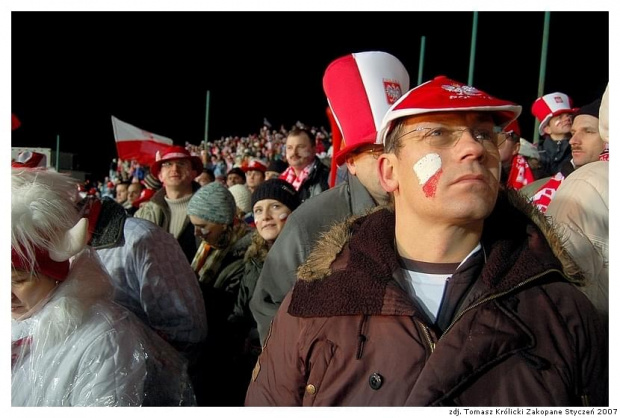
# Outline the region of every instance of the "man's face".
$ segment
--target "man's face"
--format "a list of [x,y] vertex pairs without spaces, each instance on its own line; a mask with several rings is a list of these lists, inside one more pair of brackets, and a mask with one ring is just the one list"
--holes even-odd
[[574,121],[571,130],[572,136],[569,142],[572,150],[573,161],[576,167],[580,167],[591,162],[597,161],[601,152],[603,151],[605,143],[603,142],[599,132],[599,119],[589,115],[578,115]]
[[265,179],[265,177],[264,173],[258,170],[248,170],[246,173],[246,183],[249,188],[253,189],[263,182]]
[[[379,157],[381,182],[385,190],[394,193],[397,217],[402,216],[416,226],[439,222],[452,226],[480,222],[490,214],[495,204],[499,188],[500,159],[496,143],[484,138],[493,138],[494,123],[487,112],[446,112],[408,117],[400,134],[402,147],[395,153],[384,154]],[[450,146],[438,146],[443,138],[459,138]]]
[[572,120],[572,114],[568,113],[564,113],[557,116],[551,118],[548,124],[543,130],[547,134],[555,138],[560,138],[567,137],[570,135]]
[[279,173],[275,171],[266,171],[265,174],[265,181],[270,179],[277,178],[280,176],[280,173]]
[[118,203],[122,203],[126,201],[128,197],[128,186],[125,184],[118,184],[116,187],[116,200]]
[[158,175],[158,179],[163,183],[164,187],[170,187],[174,188],[179,187],[189,186],[194,178],[197,177],[196,171],[192,169],[191,161],[188,159],[173,159],[164,162],[161,167],[160,173]]
[[229,188],[237,184],[244,184],[245,179],[238,174],[236,173],[231,173],[227,175],[226,184]]
[[139,198],[142,189],[140,185],[136,183],[132,183],[128,188],[127,201],[132,202]]
[[500,161],[504,164],[510,164],[514,156],[518,154],[520,146],[519,137],[514,136],[505,140],[499,147],[500,157]]
[[314,159],[316,152],[315,146],[304,132],[299,135],[294,135],[296,136],[288,135],[286,142],[286,157],[288,162],[294,169],[301,170],[310,164]]
[[347,155],[346,163],[349,173],[356,176],[362,184],[368,191],[377,203],[386,203],[389,197],[388,193],[384,190],[380,183],[378,167],[378,158],[383,152],[383,145],[377,145],[369,144],[360,147],[354,151]]

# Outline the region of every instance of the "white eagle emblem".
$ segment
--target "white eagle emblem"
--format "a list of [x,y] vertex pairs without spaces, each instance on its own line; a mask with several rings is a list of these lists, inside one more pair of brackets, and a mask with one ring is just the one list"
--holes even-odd
[[402,95],[402,90],[399,82],[394,80],[387,80],[385,79],[383,80],[386,96],[387,101],[390,105],[396,102]]

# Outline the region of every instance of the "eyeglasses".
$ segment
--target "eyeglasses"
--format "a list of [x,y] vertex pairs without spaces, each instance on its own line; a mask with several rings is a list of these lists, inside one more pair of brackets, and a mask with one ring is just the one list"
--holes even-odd
[[500,146],[504,143],[510,134],[501,131],[500,127],[494,127],[490,129],[486,128],[473,128],[454,129],[442,126],[435,127],[418,127],[399,136],[396,141],[412,133],[419,139],[423,140],[429,145],[434,148],[452,148],[457,144],[465,131],[468,131],[472,138],[482,145],[487,151],[496,152]]
[[166,161],[161,164],[162,169],[163,168],[170,168],[174,165],[175,165],[182,168],[187,168],[190,166],[190,162],[188,160],[182,159],[184,160],[176,160]]
[[358,150],[353,153],[354,156],[360,155],[368,153],[372,155],[372,156],[375,160],[379,158],[380,155],[384,152],[384,148],[381,146],[374,146],[371,148]]

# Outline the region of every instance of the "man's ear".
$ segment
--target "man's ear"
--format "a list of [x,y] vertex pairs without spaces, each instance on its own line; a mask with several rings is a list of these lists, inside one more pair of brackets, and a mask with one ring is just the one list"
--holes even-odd
[[521,146],[520,142],[518,143],[517,143],[513,150],[513,151],[512,155],[514,156],[518,154],[520,150],[520,146]]
[[354,157],[350,154],[349,153],[346,157],[345,161],[349,174],[353,175],[354,177],[356,174],[356,168],[355,161]]
[[395,191],[398,187],[398,178],[396,169],[397,161],[395,154],[382,154],[379,158],[378,162],[379,170],[379,178],[381,185],[386,192],[391,193]]
[[549,135],[551,134],[551,131],[549,127],[549,124],[547,124],[543,129],[544,134]]

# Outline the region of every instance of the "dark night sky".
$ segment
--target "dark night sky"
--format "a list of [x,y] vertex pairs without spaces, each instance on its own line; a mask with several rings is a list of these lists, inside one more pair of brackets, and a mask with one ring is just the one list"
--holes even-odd
[[[468,78],[472,12],[13,12],[11,16],[11,59],[12,79],[11,110],[22,120],[22,127],[12,132],[12,146],[33,146],[55,148],[57,133],[61,139],[61,151],[77,153],[78,169],[92,172],[96,179],[102,179],[116,153],[110,115],[180,143],[198,143],[204,138],[206,91],[211,90],[209,137],[213,139],[225,135],[245,135],[258,132],[265,116],[274,126],[294,124],[298,120],[308,124],[328,126],[325,114],[326,103],[321,82],[325,67],[338,56],[366,50],[384,50],[398,57],[408,70],[413,84],[417,82],[421,35],[427,36],[423,82],[441,73],[465,83]],[[529,109],[537,96],[544,13],[540,12],[479,12],[474,85],[496,96],[514,101],[525,107],[520,121],[524,137],[531,138],[535,123]],[[551,12],[549,48],[544,92],[563,91],[573,98],[578,107],[601,96],[609,78],[609,12]]]

